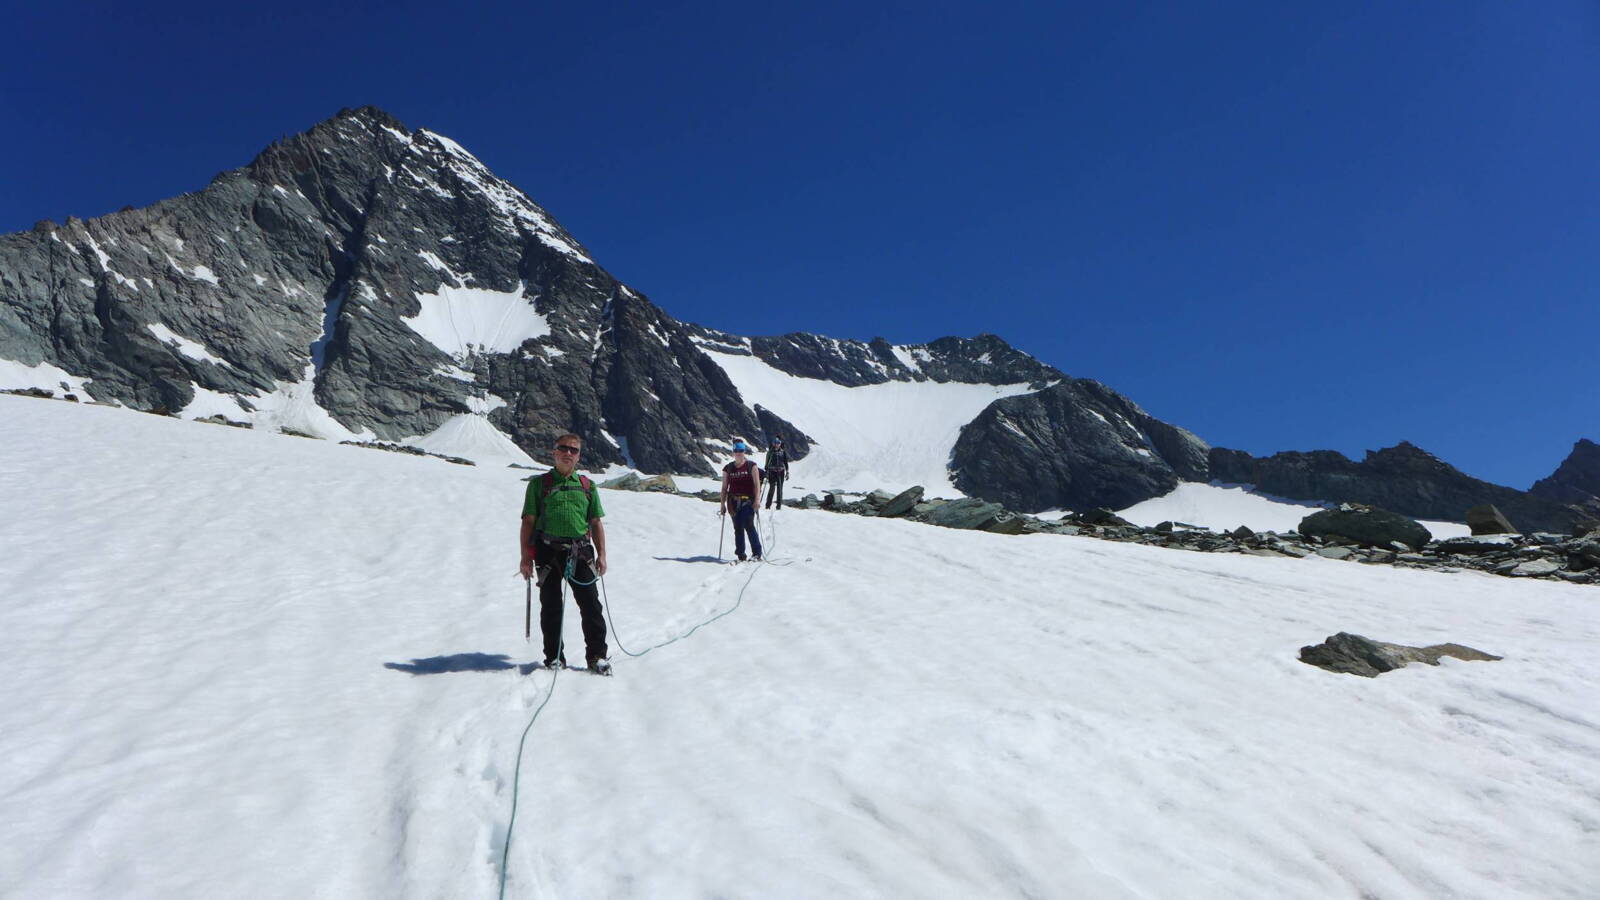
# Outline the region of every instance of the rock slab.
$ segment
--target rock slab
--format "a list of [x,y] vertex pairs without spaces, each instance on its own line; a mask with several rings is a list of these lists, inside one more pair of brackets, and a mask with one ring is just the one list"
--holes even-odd
[[1470,661],[1495,661],[1503,658],[1476,649],[1453,643],[1418,647],[1375,641],[1360,635],[1342,632],[1328,638],[1321,644],[1301,647],[1299,661],[1333,672],[1371,677],[1418,662],[1436,666],[1444,656]]

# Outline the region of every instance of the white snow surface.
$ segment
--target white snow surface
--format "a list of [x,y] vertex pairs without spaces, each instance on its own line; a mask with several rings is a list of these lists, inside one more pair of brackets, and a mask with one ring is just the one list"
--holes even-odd
[[147,325],[147,329],[159,340],[174,347],[182,355],[195,360],[231,368],[231,364],[210,352],[203,344],[177,334],[164,324],[155,323]]
[[243,408],[236,396],[211,390],[191,383],[191,388],[194,392],[193,400],[178,413],[181,418],[190,419],[206,418],[215,415],[221,415],[230,420],[250,422],[254,415]]
[[407,438],[400,442],[435,453],[466,458],[482,464],[504,467],[511,463],[528,464],[534,461],[504,433],[489,421],[488,413],[507,404],[502,398],[491,394],[486,397],[469,397],[466,401],[471,412],[454,416],[427,435]]
[[[1183,483],[1166,495],[1146,500],[1117,513],[1134,524],[1149,527],[1164,521],[1180,522],[1221,530],[1232,530],[1243,524],[1255,531],[1285,532],[1296,529],[1304,517],[1333,504],[1296,501],[1264,495],[1241,485]],[[1421,520],[1436,539],[1470,535],[1470,529],[1463,523]]]
[[[883,384],[847,387],[828,381],[790,375],[755,357],[717,351],[717,345],[701,341],[699,347],[725,370],[747,406],[761,405],[789,422],[816,441],[809,455],[793,463],[785,496],[832,489],[897,491],[922,484],[928,497],[963,497],[952,483],[947,467],[959,431],[994,400],[1031,392],[1027,384],[995,385],[891,381]],[[763,435],[728,435],[725,440],[740,436],[757,448],[756,461],[764,461]],[[715,461],[718,467],[731,456]]]
[[403,317],[402,321],[424,338],[448,354],[460,359],[477,352],[507,353],[516,350],[525,340],[549,335],[551,331],[547,318],[535,310],[534,300],[526,296],[523,285],[511,292],[442,285],[437,293],[417,296],[422,310],[414,317]]
[[85,388],[90,379],[74,375],[46,361],[30,367],[14,360],[0,359],[0,390],[8,390],[34,388],[49,390],[56,393],[71,392],[78,396],[80,400],[90,401],[94,399]]
[[275,382],[275,390],[267,394],[249,397],[249,402],[255,409],[247,418],[255,427],[276,430],[288,429],[331,441],[354,440],[372,440],[375,436],[367,429],[355,433],[340,423],[317,402],[315,396],[315,365],[308,362],[302,374],[302,380],[294,383]]
[[[773,565],[717,566],[714,506],[671,496],[606,492],[614,679],[518,669],[541,655],[522,639],[523,595],[510,542],[524,492],[520,469],[487,469],[61,402],[0,397],[0,616],[8,688],[0,696],[0,882],[7,897],[478,898],[497,895],[521,735],[548,695],[523,750],[507,897],[793,897],[1592,898],[1600,849],[1600,608],[1595,587],[1343,563],[1200,554],[1056,535],[1010,537],[794,509],[763,525]],[[1454,640],[1505,656],[1503,661],[1414,666],[1369,681],[1298,663],[1297,648],[1341,629],[1416,645]],[[568,606],[565,640],[580,660],[578,617]],[[730,609],[683,641],[628,657],[676,636]]]

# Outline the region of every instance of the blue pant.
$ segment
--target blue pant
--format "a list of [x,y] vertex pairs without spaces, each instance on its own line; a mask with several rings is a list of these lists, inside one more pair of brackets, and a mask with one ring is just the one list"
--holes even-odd
[[733,516],[736,546],[736,555],[741,559],[745,558],[746,532],[748,532],[751,549],[755,557],[760,558],[763,552],[759,535],[755,524],[756,512],[755,504],[750,500],[739,500]]

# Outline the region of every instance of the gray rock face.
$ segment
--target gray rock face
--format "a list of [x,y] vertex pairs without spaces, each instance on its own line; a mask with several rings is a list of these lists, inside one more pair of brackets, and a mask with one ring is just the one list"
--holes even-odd
[[919,485],[907,489],[894,497],[877,510],[876,517],[896,517],[906,515],[921,499],[924,493],[924,488]]
[[1338,508],[1319,511],[1302,520],[1297,530],[1304,535],[1348,540],[1368,547],[1388,548],[1396,542],[1419,550],[1432,540],[1431,533],[1422,525],[1411,519],[1388,511],[1356,504],[1341,504]]
[[752,355],[787,374],[828,381],[851,387],[898,381],[925,381],[985,384],[1028,384],[1038,387],[1066,377],[1063,373],[1014,348],[997,336],[984,333],[970,339],[946,337],[925,344],[897,346],[880,337],[868,342],[837,340],[807,333],[793,333],[781,336],[745,338],[705,328],[692,328],[695,335],[723,352]]
[[1371,677],[1418,662],[1436,666],[1444,656],[1470,661],[1495,661],[1503,658],[1452,642],[1422,648],[1375,641],[1359,635],[1341,632],[1326,639],[1322,644],[1302,647],[1299,656],[1301,661],[1333,672]]
[[[623,463],[649,471],[714,475],[707,456],[736,436],[759,442],[782,436],[794,461],[804,459],[814,441],[774,410],[749,406],[705,349],[754,355],[785,372],[855,386],[894,380],[1046,385],[1071,380],[991,334],[910,345],[836,340],[807,334],[747,339],[678,322],[605,271],[551,215],[452,141],[370,108],[351,110],[269,147],[247,166],[218,175],[205,189],[147,207],[0,237],[0,357],[33,366],[46,362],[88,382],[93,398],[148,410],[187,411],[324,437],[391,442],[415,440],[462,416],[481,416],[541,461],[556,435],[571,430],[585,438],[584,467]],[[1083,505],[1115,504],[1171,488],[1177,477],[1205,477],[1205,445],[1092,382],[1073,382],[1041,422],[1082,423],[1088,432],[1040,431],[1029,442],[1074,480],[1060,495]],[[969,465],[961,483],[973,494],[995,500],[1029,490],[1030,482],[1006,467]],[[986,446],[985,430],[1004,427],[996,416],[969,429],[969,445]],[[1067,411],[1065,394],[1089,404],[1109,421]]]
[[976,498],[965,498],[941,504],[926,514],[927,522],[944,527],[962,529],[982,529],[996,522],[1004,510],[1000,504],[987,502]]
[[[1268,492],[1305,499],[1368,501],[1409,514],[1457,518],[1467,506],[1494,501],[1525,528],[1568,532],[1572,511],[1548,497],[1525,509],[1494,494],[1382,458],[1347,480],[1336,459],[1303,468],[1210,447],[1190,433],[1155,419],[1103,384],[1069,377],[988,334],[912,345],[838,340],[807,334],[745,338],[679,322],[606,272],[554,217],[451,140],[369,108],[348,111],[269,147],[245,167],[221,173],[201,190],[146,207],[0,237],[0,359],[54,366],[88,383],[85,397],[153,411],[177,411],[329,438],[389,442],[414,440],[465,416],[481,416],[540,461],[557,435],[570,429],[585,439],[585,468],[621,463],[649,471],[713,475],[708,457],[736,435],[760,443],[781,435],[793,460],[804,460],[815,442],[776,410],[748,404],[707,350],[752,355],[790,374],[854,386],[903,381],[1024,384],[1038,392],[997,401],[963,429],[950,463],[956,485],[972,496],[1018,509],[1120,507],[1167,492],[1181,480],[1247,480]],[[1594,493],[1589,442],[1553,477],[1560,487]]]
[[1131,401],[1095,381],[1069,379],[1040,392],[995,401],[961,431],[952,455],[955,485],[966,493],[1003,503],[1010,508],[1030,512],[1056,508],[1123,507],[1170,492],[1182,480],[1206,480],[1208,446],[1195,435],[1152,418]]
[[[317,426],[281,419],[278,426],[336,437],[340,428],[390,441],[425,435],[458,414],[483,413],[522,448],[542,457],[555,436],[570,429],[585,438],[587,467],[624,461],[624,438],[643,468],[711,475],[705,441],[760,433],[762,425],[725,377],[689,340],[689,330],[604,271],[549,214],[450,140],[424,130],[411,131],[379,109],[348,110],[300,135],[272,145],[245,168],[219,174],[205,189],[155,205],[0,238],[0,357],[32,365],[45,361],[90,380],[94,397],[144,409],[185,409],[199,394],[220,395],[248,413],[292,395],[313,398],[334,420]],[[449,298],[452,315],[442,318],[437,298]]]
[[1224,482],[1250,484],[1263,492],[1291,499],[1369,504],[1419,518],[1461,521],[1470,507],[1493,503],[1521,528],[1569,532],[1580,516],[1576,509],[1553,500],[1472,478],[1408,442],[1368,453],[1360,464],[1335,451],[1286,452],[1260,458],[1238,451],[1212,447],[1209,455],[1210,477]]
[[1579,506],[1588,520],[1600,520],[1600,444],[1580,438],[1569,455],[1552,475],[1535,483],[1529,492],[1561,503]]
[[1561,569],[1562,565],[1553,559],[1534,559],[1520,564],[1511,569],[1510,574],[1515,577],[1535,577],[1553,574]]
[[1511,534],[1518,533],[1515,527],[1492,503],[1473,507],[1466,512],[1466,523],[1473,535],[1494,534]]
[[1438,542],[1437,549],[1443,553],[1475,556],[1493,553],[1505,548],[1504,544],[1473,540],[1472,538],[1452,538]]

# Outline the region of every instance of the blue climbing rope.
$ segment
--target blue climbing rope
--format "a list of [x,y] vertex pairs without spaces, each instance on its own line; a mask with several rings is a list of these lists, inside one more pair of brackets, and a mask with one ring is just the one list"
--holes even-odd
[[[545,698],[535,710],[523,732],[519,742],[513,780],[513,797],[500,870],[499,889],[499,899],[504,900],[509,867],[509,851],[514,832],[520,785],[520,772],[526,739],[538,717],[553,695],[560,670],[557,668]],[[732,607],[696,625],[687,632],[646,648],[636,653],[627,649],[619,639],[610,609],[603,578],[597,573],[595,580],[600,582],[604,599],[603,609],[611,632],[612,641],[629,657],[641,657],[653,651],[685,639],[703,627],[731,614],[740,607],[744,596],[760,567],[752,567],[750,575],[741,588]],[[585,584],[572,579],[573,565],[570,559],[564,576],[574,584]]]

